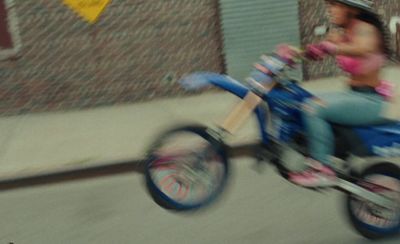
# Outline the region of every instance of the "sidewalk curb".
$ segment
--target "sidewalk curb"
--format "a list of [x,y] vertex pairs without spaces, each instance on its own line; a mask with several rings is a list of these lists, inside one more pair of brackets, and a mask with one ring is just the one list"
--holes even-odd
[[23,176],[16,176],[15,178],[9,177],[11,178],[0,179],[0,191],[12,190],[13,189],[29,187],[48,184],[59,183],[69,181],[85,179],[116,174],[134,172],[142,172],[143,159],[134,160],[121,162],[110,162],[105,164],[99,165],[89,166],[83,167],[83,166],[66,169],[62,169],[43,173],[33,173]]
[[[118,161],[89,166],[82,166],[66,169],[61,169],[48,172],[33,173],[23,176],[19,176],[1,179],[0,180],[0,192],[3,191],[32,187],[43,185],[59,183],[70,181],[87,179],[118,174],[135,172],[140,173],[144,173],[144,164],[146,159],[133,159],[128,161]],[[255,146],[260,145],[257,143],[246,143],[248,144],[243,144],[231,146],[228,145],[228,153],[230,158],[245,156],[251,156]]]

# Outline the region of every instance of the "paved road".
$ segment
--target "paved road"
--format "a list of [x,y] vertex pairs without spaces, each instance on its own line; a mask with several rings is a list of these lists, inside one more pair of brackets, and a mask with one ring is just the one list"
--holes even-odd
[[[221,243],[237,244],[250,243],[272,243],[277,244],[298,243],[311,244],[315,243],[330,244],[344,243],[355,244],[370,243],[356,234],[348,225],[342,210],[342,193],[332,192],[320,194],[293,186],[277,176],[271,168],[260,174],[251,169],[252,160],[238,159],[233,163],[234,171],[229,189],[219,203],[206,210],[193,214],[176,214],[163,210],[152,202],[143,187],[141,175],[133,173],[28,189],[24,189],[0,193],[0,243],[42,243],[152,243],[174,244]],[[388,244],[400,243],[398,239],[378,242]]]

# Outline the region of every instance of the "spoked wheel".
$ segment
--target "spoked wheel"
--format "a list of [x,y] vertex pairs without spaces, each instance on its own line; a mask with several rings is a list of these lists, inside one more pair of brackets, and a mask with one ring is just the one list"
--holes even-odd
[[228,166],[226,154],[224,146],[218,139],[210,135],[205,127],[199,126],[186,126],[173,129],[168,131],[159,136],[150,150],[145,169],[146,185],[155,202],[167,209],[182,211],[187,210],[194,210],[209,204],[221,193],[225,186],[228,174]]
[[369,190],[391,199],[396,203],[396,207],[389,209],[378,206],[368,201],[352,195],[348,195],[346,201],[347,210],[350,218],[350,222],[357,231],[366,238],[373,239],[378,239],[388,237],[399,234],[400,228],[400,170],[395,166],[390,164],[382,163],[368,168],[362,175],[359,185],[364,187]]

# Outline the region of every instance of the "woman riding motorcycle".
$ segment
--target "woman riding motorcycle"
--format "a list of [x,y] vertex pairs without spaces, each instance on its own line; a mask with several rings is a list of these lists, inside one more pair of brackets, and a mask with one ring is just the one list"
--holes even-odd
[[330,123],[355,126],[383,123],[387,120],[381,115],[389,100],[388,83],[381,80],[380,71],[390,53],[389,47],[383,24],[377,15],[373,12],[369,2],[361,0],[328,0],[326,3],[330,21],[336,28],[328,33],[327,38],[321,43],[308,45],[304,55],[313,60],[320,60],[329,55],[335,56],[339,67],[349,75],[348,83],[348,90],[341,92],[329,93],[318,96],[322,102],[318,102],[314,99],[310,99],[305,105],[303,117],[308,139],[310,158],[308,162],[309,167],[305,171],[289,173],[289,178],[293,183],[307,187],[333,186],[337,180],[336,174],[331,165],[331,156],[334,151],[334,136]]

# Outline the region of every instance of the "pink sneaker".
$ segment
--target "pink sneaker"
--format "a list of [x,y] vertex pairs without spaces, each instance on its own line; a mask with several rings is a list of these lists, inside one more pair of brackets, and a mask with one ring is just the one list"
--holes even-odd
[[301,172],[297,172],[289,173],[289,180],[294,183],[306,187],[326,187],[335,186],[337,182],[337,177],[335,172],[329,167],[319,163],[311,164],[309,169]]

